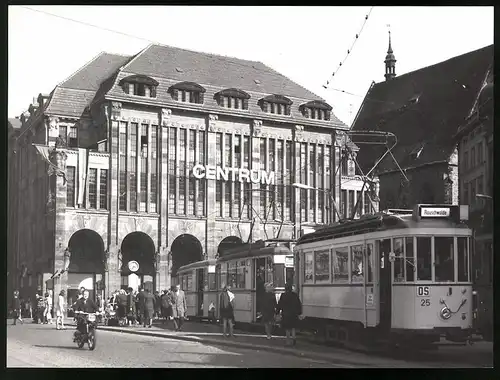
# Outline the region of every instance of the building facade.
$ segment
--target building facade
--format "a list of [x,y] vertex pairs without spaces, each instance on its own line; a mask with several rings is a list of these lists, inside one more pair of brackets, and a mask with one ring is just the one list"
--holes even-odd
[[[103,53],[60,84],[48,95],[41,95],[23,116],[20,135],[11,142],[10,150],[17,150],[16,158],[9,162],[13,172],[9,206],[17,212],[18,218],[9,237],[9,253],[15,256],[15,286],[28,296],[46,288],[67,289],[70,302],[81,285],[104,296],[121,287],[142,285],[154,289],[166,288],[178,266],[220,254],[221,243],[276,238],[297,238],[303,225],[330,223],[335,217],[332,199],[339,205],[341,173],[332,170],[339,161],[342,148],[337,142],[337,132],[348,129],[331,111],[332,107],[312,93],[261,63],[151,44],[133,58]],[[306,185],[312,189],[300,189],[297,184]]]
[[[380,179],[380,209],[399,208],[408,209],[419,203],[459,204],[459,173],[457,145],[453,138],[458,126],[463,123],[474,102],[493,57],[493,45],[455,57],[440,63],[398,76],[395,75],[395,57],[390,43],[385,63],[385,82],[373,83],[368,91],[352,126],[352,131],[380,131],[393,133],[397,139],[397,143],[393,150],[379,163],[375,171]],[[363,171],[369,171],[377,160],[385,153],[385,149],[376,146],[371,149],[363,149],[357,157]]]

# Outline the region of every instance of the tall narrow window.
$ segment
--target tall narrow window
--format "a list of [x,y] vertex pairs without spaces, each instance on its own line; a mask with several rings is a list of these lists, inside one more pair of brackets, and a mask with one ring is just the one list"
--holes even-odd
[[71,126],[70,129],[68,145],[70,147],[77,147],[78,145],[78,134],[77,127],[75,126]]
[[101,169],[100,171],[100,175],[99,204],[99,208],[103,210],[107,210],[108,208],[108,194],[107,190],[108,170],[106,169]]
[[[202,216],[206,215],[205,206],[205,199],[206,179],[199,179],[198,182],[197,210],[197,215],[202,215]],[[205,131],[198,131],[198,163],[203,164],[205,163]]]
[[[309,185],[316,188],[317,186],[315,175],[316,155],[316,149],[315,145],[309,145],[309,158],[308,162],[309,174]],[[309,221],[315,221],[316,201],[316,190],[309,190]]]
[[243,168],[247,168],[248,170],[250,163],[250,141],[248,136],[244,136],[243,139]]
[[188,154],[187,171],[189,179],[188,182],[188,200],[187,215],[195,215],[195,211],[196,191],[195,187],[196,185],[196,179],[193,175],[192,170],[195,164],[196,158],[196,138],[197,130],[189,130],[189,147]]
[[124,122],[120,122],[119,129],[119,187],[119,209],[122,211],[126,211],[127,207],[126,203],[127,197],[127,139],[127,124]]
[[233,218],[238,218],[240,217],[241,207],[241,182],[235,180],[234,184],[234,188],[233,209]]
[[169,131],[169,160],[168,165],[169,187],[169,198],[168,202],[169,208],[169,213],[174,214],[176,211],[176,151],[177,133],[177,129],[171,127]]
[[150,170],[151,174],[150,193],[150,212],[155,213],[157,212],[157,183],[158,179],[157,172],[157,161],[158,143],[157,132],[158,134],[157,126],[152,125],[151,132],[151,148],[150,146],[151,154],[151,159],[150,163],[151,167]]
[[[222,194],[222,190],[223,182],[220,180],[216,180],[216,214],[218,217],[222,217],[222,209],[223,205]],[[223,152],[222,139],[222,133],[216,133],[216,166],[222,166],[222,156]]]
[[139,204],[139,212],[146,212],[147,194],[147,167],[148,143],[147,133],[148,125],[141,124],[141,135],[140,142],[141,146],[140,165],[140,181]]
[[276,213],[275,218],[279,220],[283,220],[284,216],[284,204],[283,193],[284,189],[283,182],[284,168],[283,168],[284,140],[277,140],[277,155],[276,159],[277,165],[275,176],[276,174],[276,182],[277,186],[276,187]]
[[291,175],[292,177],[292,162],[293,158],[292,151],[292,141],[287,140],[285,144],[285,159],[286,161],[284,179],[284,185],[286,193],[285,198],[285,206],[284,211],[285,209],[284,216],[286,221],[290,221],[292,219],[291,216],[292,193],[295,189],[290,186],[292,180]]
[[347,217],[349,217],[350,219],[353,209],[354,211],[354,191],[350,190],[348,195],[349,197],[349,207],[347,213]]
[[71,166],[67,166],[67,186],[66,197],[67,195],[66,205],[69,207],[74,207],[75,205],[75,167]]
[[369,198],[369,194],[368,191],[364,191],[363,194],[363,198],[364,214],[368,214],[372,212],[372,206]]
[[59,137],[62,141],[63,145],[67,145],[67,137],[68,139],[67,132],[67,126],[59,126]]
[[179,190],[178,205],[177,214],[185,214],[186,212],[185,206],[186,188],[186,139],[187,129],[180,129],[180,135],[179,142],[180,146],[179,169]]
[[130,123],[130,156],[128,160],[129,162],[128,168],[130,189],[129,188],[130,195],[130,199],[129,210],[133,212],[137,212],[137,161],[136,163],[137,155],[137,146],[138,124],[136,123]]
[[363,203],[363,199],[361,199],[361,191],[356,191],[356,202],[354,202],[358,204],[358,206],[356,212],[356,217],[360,217],[361,213],[360,210],[362,210]]
[[97,169],[91,168],[89,171],[88,186],[89,196],[88,201],[89,199],[89,208],[93,209],[97,208]]
[[347,218],[347,190],[341,190],[341,198],[340,213],[343,219]]

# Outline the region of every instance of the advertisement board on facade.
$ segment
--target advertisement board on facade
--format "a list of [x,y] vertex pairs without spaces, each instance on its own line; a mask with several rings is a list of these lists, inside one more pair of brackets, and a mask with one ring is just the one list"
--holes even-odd
[[275,185],[275,172],[253,169],[223,167],[197,164],[193,167],[192,172],[193,176],[198,179],[202,179],[230,181],[235,181],[251,183],[259,183],[271,185]]

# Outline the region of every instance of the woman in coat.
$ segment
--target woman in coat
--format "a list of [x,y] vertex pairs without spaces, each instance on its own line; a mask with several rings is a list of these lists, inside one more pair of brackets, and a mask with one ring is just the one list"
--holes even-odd
[[128,288],[127,301],[127,316],[128,324],[131,325],[135,325],[136,308],[135,297],[133,291],[134,290],[130,287]]
[[163,289],[163,293],[160,298],[161,308],[161,314],[164,319],[163,323],[165,324],[168,318],[171,314],[171,307],[169,301],[170,297],[169,291]]
[[121,289],[118,294],[116,298],[117,306],[117,315],[120,325],[126,325],[126,314],[127,298],[125,290]]
[[220,318],[222,319],[223,327],[223,336],[226,337],[227,335],[227,326],[229,326],[229,333],[231,337],[234,337],[233,332],[234,308],[234,294],[230,292],[230,286],[223,286],[223,290],[220,296],[219,305]]
[[155,310],[155,298],[153,294],[151,294],[150,290],[146,288],[144,296],[144,318],[143,325],[145,328],[147,323],[150,329],[151,328]]
[[262,309],[262,320],[265,326],[266,335],[268,340],[271,339],[272,333],[272,328],[274,323],[274,319],[276,314],[277,303],[275,294],[273,292],[273,287],[271,283],[265,283],[265,293],[262,294],[261,311]]
[[277,308],[277,312],[282,312],[282,326],[286,331],[286,340],[287,344],[290,344],[290,335],[292,338],[292,345],[296,345],[296,332],[295,330],[298,325],[299,317],[302,313],[302,305],[297,294],[292,291],[292,284],[288,282],[285,286],[285,292],[281,296]]

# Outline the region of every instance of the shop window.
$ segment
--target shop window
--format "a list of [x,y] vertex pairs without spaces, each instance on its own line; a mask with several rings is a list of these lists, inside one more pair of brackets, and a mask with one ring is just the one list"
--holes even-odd
[[335,248],[332,253],[332,275],[334,283],[346,283],[349,281],[348,256],[348,247],[342,247],[340,248]]
[[304,256],[304,282],[307,283],[312,283],[314,275],[313,274],[313,252],[306,252]]
[[468,242],[468,238],[464,237],[457,237],[457,244],[458,258],[457,256],[458,264],[458,282],[469,282],[469,263]]
[[436,282],[454,282],[454,237],[435,237],[434,241],[435,247],[435,272]]
[[432,277],[431,266],[432,265],[431,258],[431,237],[417,237],[417,280],[422,281],[431,281]]
[[329,250],[324,250],[320,251],[314,252],[315,270],[314,276],[315,280],[315,283],[321,283],[330,282],[330,254]]

